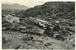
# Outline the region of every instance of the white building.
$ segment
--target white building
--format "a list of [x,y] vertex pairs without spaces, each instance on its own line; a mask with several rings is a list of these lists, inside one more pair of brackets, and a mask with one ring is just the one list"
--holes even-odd
[[19,23],[20,21],[19,20],[20,18],[13,16],[9,14],[6,16],[5,15],[6,21],[7,21],[11,23]]
[[36,24],[40,24],[38,25],[45,27],[45,24],[48,24],[48,22],[44,20],[39,19],[31,17],[29,19]]

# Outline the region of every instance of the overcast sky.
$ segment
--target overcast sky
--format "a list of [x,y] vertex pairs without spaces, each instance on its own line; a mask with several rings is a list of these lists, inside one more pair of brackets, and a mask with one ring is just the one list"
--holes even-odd
[[[28,7],[34,7],[36,5],[41,5],[45,3],[45,2],[52,1],[58,1],[56,0],[2,0],[2,3],[12,4],[17,3],[21,5],[24,5]],[[60,0],[60,1],[61,1],[62,0]],[[68,0],[66,0],[66,1],[67,1]]]
[[2,0],[2,3],[12,4],[17,3],[21,5],[24,5],[28,7],[34,7],[36,5],[40,5],[45,4],[43,3],[50,1],[48,0]]

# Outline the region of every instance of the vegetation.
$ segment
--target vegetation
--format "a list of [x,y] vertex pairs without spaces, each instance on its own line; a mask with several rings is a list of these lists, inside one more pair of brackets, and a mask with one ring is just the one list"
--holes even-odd
[[[56,15],[61,18],[70,18],[73,17],[74,19],[74,17],[75,3],[73,2],[46,2],[45,4],[36,6],[33,8],[28,9],[24,12],[23,13],[24,17],[26,17],[30,16],[35,17],[39,15],[43,17],[41,18],[49,16],[52,17],[53,14],[55,18],[55,14]],[[33,12],[35,13],[32,13]],[[61,13],[63,14],[60,14]],[[70,16],[71,17],[69,17],[69,16]]]

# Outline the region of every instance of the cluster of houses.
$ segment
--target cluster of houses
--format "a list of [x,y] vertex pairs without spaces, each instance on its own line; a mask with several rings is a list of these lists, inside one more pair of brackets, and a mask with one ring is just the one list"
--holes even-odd
[[[52,25],[48,23],[50,22],[43,20],[32,17],[29,17],[29,20],[28,21],[33,23],[37,25],[37,27],[41,26],[40,28],[36,29],[32,28],[34,29],[27,29],[27,26],[26,26],[21,25],[23,26],[20,25],[19,24],[17,29],[21,31],[19,32],[26,33],[38,34],[43,35],[44,32],[47,26]],[[9,15],[11,14],[7,15],[6,14],[5,19],[6,21],[13,24],[16,24],[22,22],[19,20],[21,19],[17,17],[14,15]],[[7,28],[6,27],[2,27],[3,30]],[[59,23],[59,21],[56,21],[56,23]],[[41,27],[45,28],[43,29],[41,29]],[[13,28],[16,29],[16,27]],[[51,29],[50,26],[49,28]],[[53,27],[52,26],[52,28],[53,28]],[[57,29],[58,29],[58,28],[57,27]],[[58,35],[59,35],[59,34],[58,33]]]
[[38,25],[43,27],[44,29],[48,23],[49,24],[47,21],[35,18],[31,17],[29,17],[29,21],[30,21]]
[[[20,21],[21,23],[20,18],[16,17],[14,14],[12,15],[9,14],[5,16],[5,20],[9,23],[14,24],[20,23]],[[22,26],[20,25],[18,26],[21,31],[21,32],[26,33],[24,32],[29,32],[38,34],[42,34],[44,31],[45,30],[39,29],[32,29],[30,30],[26,29],[26,26]],[[28,18],[31,20],[30,23],[31,21],[37,24],[39,24],[39,25],[44,27],[46,25],[43,25],[49,23],[43,20],[38,19],[30,17]],[[5,27],[2,27],[2,30],[5,30],[6,29],[6,25]],[[3,23],[2,25],[4,25]]]
[[[34,34],[35,32],[35,34],[39,34],[42,35],[44,31],[43,29],[38,29],[40,28],[36,29],[27,29],[27,26],[23,26],[19,25],[18,27],[21,32],[24,33],[26,32]],[[14,15],[11,15],[9,14],[5,16],[5,19],[8,23],[15,24],[22,22],[20,20],[20,18],[19,18]],[[38,18],[29,17],[29,21],[34,23],[45,28],[45,24],[48,24],[48,22],[43,20],[37,19]],[[2,30],[5,30],[6,29],[6,25],[5,27],[2,27]],[[15,30],[17,28],[15,26],[13,29]],[[13,26],[12,25],[12,27],[13,27]],[[9,29],[9,28],[8,27],[8,29]],[[15,28],[15,29],[14,29],[14,28]]]

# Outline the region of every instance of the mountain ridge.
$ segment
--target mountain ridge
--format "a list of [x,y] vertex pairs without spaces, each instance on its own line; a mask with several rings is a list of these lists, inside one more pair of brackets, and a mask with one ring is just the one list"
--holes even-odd
[[2,9],[5,10],[13,9],[20,10],[25,10],[29,8],[30,7],[24,6],[26,5],[21,5],[17,3],[13,4],[10,4],[2,3]]

